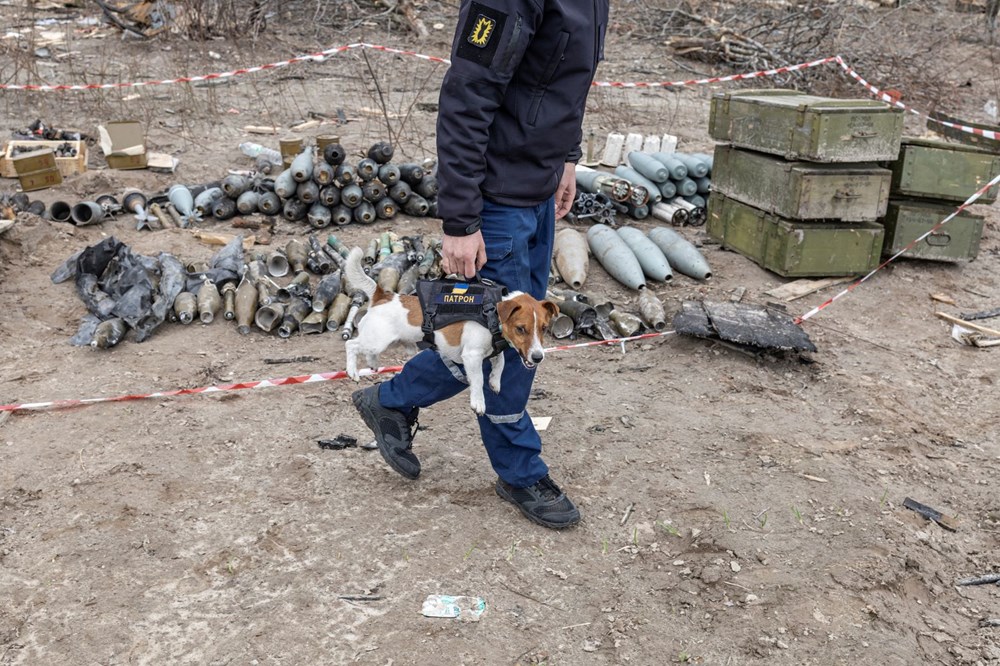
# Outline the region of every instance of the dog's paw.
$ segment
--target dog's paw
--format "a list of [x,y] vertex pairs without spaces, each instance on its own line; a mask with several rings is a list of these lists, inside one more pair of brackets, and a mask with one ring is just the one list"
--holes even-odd
[[499,378],[495,380],[491,378],[489,382],[489,387],[495,394],[499,394],[501,390],[501,382]]
[[479,417],[485,414],[486,407],[485,404],[485,399],[481,396],[473,396],[470,401],[473,410]]

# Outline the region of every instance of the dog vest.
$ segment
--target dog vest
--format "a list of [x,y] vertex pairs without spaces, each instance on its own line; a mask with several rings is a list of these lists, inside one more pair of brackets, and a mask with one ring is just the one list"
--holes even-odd
[[416,288],[423,315],[422,329],[424,336],[418,346],[422,348],[435,348],[434,332],[450,324],[465,321],[473,321],[485,326],[492,336],[492,349],[490,359],[510,346],[503,336],[496,306],[507,292],[506,288],[489,280],[478,278],[473,281],[463,281],[447,278],[434,280],[419,280]]

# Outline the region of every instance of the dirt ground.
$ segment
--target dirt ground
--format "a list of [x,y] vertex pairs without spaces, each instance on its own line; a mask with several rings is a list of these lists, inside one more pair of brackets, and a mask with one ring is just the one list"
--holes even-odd
[[[415,449],[424,467],[418,482],[404,481],[370,449],[322,450],[316,440],[346,434],[367,442],[367,431],[348,400],[356,386],[350,380],[0,415],[0,664],[739,664],[1000,664],[1000,628],[979,627],[980,619],[1000,617],[1000,586],[956,587],[957,579],[1000,571],[1000,351],[959,346],[934,311],[965,312],[1000,307],[1000,213],[982,206],[987,222],[979,259],[959,265],[899,260],[803,326],[819,350],[807,358],[746,355],[703,340],[671,336],[620,346],[551,352],[538,373],[530,413],[553,418],[543,437],[551,472],[583,511],[579,527],[558,533],[531,524],[493,493],[494,479],[464,395],[423,413]],[[170,251],[182,259],[207,259],[214,250],[182,231],[138,232],[128,217],[81,229],[24,215],[0,240],[0,404],[111,396],[341,370],[345,357],[340,336],[240,336],[230,324],[164,325],[147,341],[100,352],[67,344],[85,310],[70,284],[53,285],[48,276],[67,256],[112,234],[142,254]],[[161,87],[100,93],[2,94],[4,132],[36,119],[92,131],[99,122],[132,116],[147,122],[150,147],[181,159],[176,175],[106,170],[96,150],[88,172],[37,198],[78,200],[135,186],[154,193],[175,182],[200,183],[248,165],[235,146],[246,138],[244,125],[293,124],[342,107],[350,123],[309,129],[304,137],[335,131],[354,150],[386,136],[374,82],[384,89],[400,150],[416,160],[431,155],[438,65],[380,54],[350,54],[323,64],[303,65],[210,87]],[[68,28],[70,57],[36,66],[53,83],[146,79],[224,70],[363,38],[414,47],[405,35],[364,27],[305,44],[291,28],[249,53],[241,42],[121,41],[113,32]],[[601,138],[611,129],[676,133],[683,149],[708,150],[708,98],[718,87],[675,91],[595,90],[585,125]],[[713,267],[713,280],[702,284],[681,276],[655,289],[671,313],[690,297],[767,303],[766,290],[787,282],[687,228]],[[613,31],[598,78],[627,80],[689,76]],[[420,615],[428,594],[474,595],[488,608],[477,624]],[[403,219],[337,231],[346,242],[362,245],[382,230],[439,235],[437,220]],[[636,299],[592,261],[586,290],[628,307]],[[953,533],[901,506],[908,496],[958,518]],[[954,113],[977,113],[990,91],[988,76],[974,94],[964,87]],[[441,20],[420,51],[446,55],[452,17]],[[835,293],[829,289],[788,304],[799,315]],[[279,223],[276,244],[305,233],[304,225]],[[264,361],[303,356],[316,360],[275,365]],[[947,294],[955,306],[930,300],[930,294]]]

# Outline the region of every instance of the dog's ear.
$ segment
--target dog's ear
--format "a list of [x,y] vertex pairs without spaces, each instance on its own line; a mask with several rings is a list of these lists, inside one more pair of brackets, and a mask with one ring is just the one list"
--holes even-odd
[[[542,305],[543,309],[547,312],[549,321],[557,315],[559,314],[559,310],[558,306],[551,301],[547,300],[543,300]],[[549,322],[547,320],[546,324]]]
[[508,300],[506,301],[502,301],[497,304],[497,312],[501,323],[508,321],[511,316],[521,307],[515,300]]

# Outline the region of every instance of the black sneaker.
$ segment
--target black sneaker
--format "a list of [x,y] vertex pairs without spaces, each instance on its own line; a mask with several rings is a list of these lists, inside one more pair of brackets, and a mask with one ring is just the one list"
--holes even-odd
[[416,479],[420,472],[420,462],[411,450],[413,436],[417,423],[418,408],[414,408],[408,416],[401,411],[384,407],[380,404],[378,394],[379,388],[377,384],[364,389],[356,391],[351,395],[353,403],[367,425],[374,433],[379,451],[390,467],[403,476],[410,479]]
[[528,488],[516,488],[498,478],[495,489],[499,497],[517,506],[525,517],[534,522],[552,529],[560,529],[577,524],[580,520],[579,510],[558,486],[547,475]]

